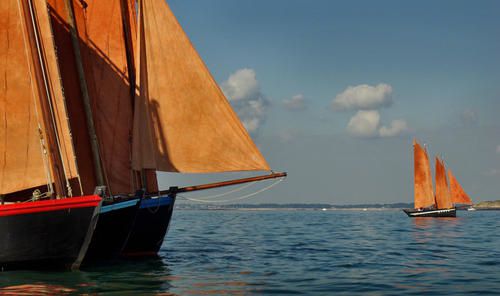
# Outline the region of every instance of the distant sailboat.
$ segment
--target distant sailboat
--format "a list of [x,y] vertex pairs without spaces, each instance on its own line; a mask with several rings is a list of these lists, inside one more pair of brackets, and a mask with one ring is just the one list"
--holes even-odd
[[467,194],[450,169],[448,169],[448,178],[450,183],[450,187],[452,202],[457,209],[471,209],[473,203],[471,199],[468,194]]
[[415,209],[404,209],[403,211],[410,217],[456,217],[456,210],[452,204],[450,192],[446,178],[445,168],[441,161],[436,157],[436,194],[433,193],[431,172],[429,160],[426,150],[422,148],[415,139],[413,143],[414,151],[414,195]]

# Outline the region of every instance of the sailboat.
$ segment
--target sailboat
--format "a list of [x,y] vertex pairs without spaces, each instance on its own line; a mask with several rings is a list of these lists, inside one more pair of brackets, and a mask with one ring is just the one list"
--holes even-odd
[[436,190],[434,195],[432,184],[431,170],[428,155],[426,149],[422,148],[418,142],[414,139],[413,143],[414,153],[414,199],[415,209],[402,209],[410,217],[456,217],[456,210],[453,206],[451,198],[450,191],[446,178],[446,170],[441,160],[436,157],[435,161],[436,165]]
[[452,202],[456,208],[460,210],[463,209],[473,209],[472,205],[473,203],[471,199],[467,193],[465,191],[452,172],[451,169],[448,169],[448,177],[450,185],[450,187]]
[[[0,3],[1,57],[0,70],[4,78],[0,95],[0,112],[4,123],[0,130],[0,154],[8,157],[0,158],[0,234],[7,238],[0,240],[0,267],[9,267],[20,262],[37,263],[49,267],[61,264],[76,268],[81,264],[127,256],[157,255],[168,230],[177,193],[188,192],[283,177],[287,173],[274,173],[252,140],[164,0],[84,0],[7,0]],[[180,173],[210,173],[269,170],[269,174],[254,177],[181,188],[173,186],[167,190],[159,190],[156,171]],[[44,214],[43,218],[31,218],[37,212]]]
[[46,2],[41,0],[5,0],[0,2],[0,73],[1,77],[0,96],[0,167],[0,270],[24,268],[78,268],[84,258],[97,222],[102,199],[94,194],[82,194],[80,176],[76,162],[71,130],[68,125],[66,104],[60,80],[61,76],[57,64],[56,51],[52,37]]
[[127,256],[146,255],[154,255],[159,251],[168,228],[168,221],[172,215],[173,204],[178,193],[196,191],[276,178],[283,178],[287,174],[273,172],[246,130],[185,33],[165,0],[140,0],[137,5],[138,9],[136,62],[138,91],[135,96],[132,153],[132,167],[135,171],[152,172],[158,171],[177,173],[214,173],[248,171],[270,171],[267,175],[181,188],[172,187],[167,190],[148,193],[142,203],[134,226],[122,254]]

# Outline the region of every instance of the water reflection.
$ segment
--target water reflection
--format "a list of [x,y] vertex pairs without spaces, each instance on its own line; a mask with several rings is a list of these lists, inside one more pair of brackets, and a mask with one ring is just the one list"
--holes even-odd
[[177,279],[176,277],[171,277],[169,267],[159,258],[144,260],[129,260],[118,263],[89,267],[83,270],[74,272],[7,272],[3,273],[0,279],[0,295],[55,295],[106,293],[118,292],[131,294],[149,292],[158,292],[162,291],[166,293],[171,287],[171,281]]
[[69,288],[63,286],[40,284],[27,284],[25,285],[16,285],[0,288],[0,295],[36,295],[34,296],[43,295],[68,295],[76,291],[75,289]]

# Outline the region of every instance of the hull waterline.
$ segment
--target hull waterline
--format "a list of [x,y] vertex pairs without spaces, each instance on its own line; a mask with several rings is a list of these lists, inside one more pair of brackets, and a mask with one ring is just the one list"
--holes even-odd
[[98,218],[101,201],[99,196],[86,196],[62,199],[19,203],[0,206],[0,270],[29,269],[76,269],[80,266],[91,240]]
[[159,196],[161,197],[144,198],[141,203],[132,231],[125,247],[122,253],[123,256],[127,257],[150,256],[156,256],[161,247],[169,228],[175,202],[175,197],[169,196]]
[[421,210],[413,209],[403,209],[404,212],[410,217],[456,217],[456,210],[455,208],[452,208],[448,209],[425,209]]

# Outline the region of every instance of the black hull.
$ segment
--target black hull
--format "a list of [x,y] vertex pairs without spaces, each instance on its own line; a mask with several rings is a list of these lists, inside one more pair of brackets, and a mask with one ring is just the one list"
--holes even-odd
[[126,245],[122,253],[123,256],[156,256],[159,251],[167,233],[172,215],[175,201],[175,197],[165,196],[154,198],[147,198],[143,199],[131,233]]
[[113,201],[105,202],[101,208],[97,225],[90,245],[84,260],[84,264],[94,263],[98,261],[117,259],[125,246],[135,221],[140,205],[140,198],[135,198],[121,199],[115,198]]
[[[14,205],[17,209],[8,213],[4,212],[0,219],[0,270],[29,269],[78,269],[89,245],[97,221],[100,204],[100,198],[93,196],[89,197],[68,198],[64,200],[54,200],[49,206],[41,206],[37,208],[37,204],[44,205],[48,202],[34,202],[5,206],[1,208],[6,208]],[[65,200],[82,200],[79,204],[72,201],[70,205],[62,205]],[[31,206],[31,209],[21,208],[25,206]]]
[[456,210],[455,208],[452,208],[448,209],[425,209],[421,210],[413,209],[403,209],[403,210],[408,216],[413,218],[416,217],[456,217]]

